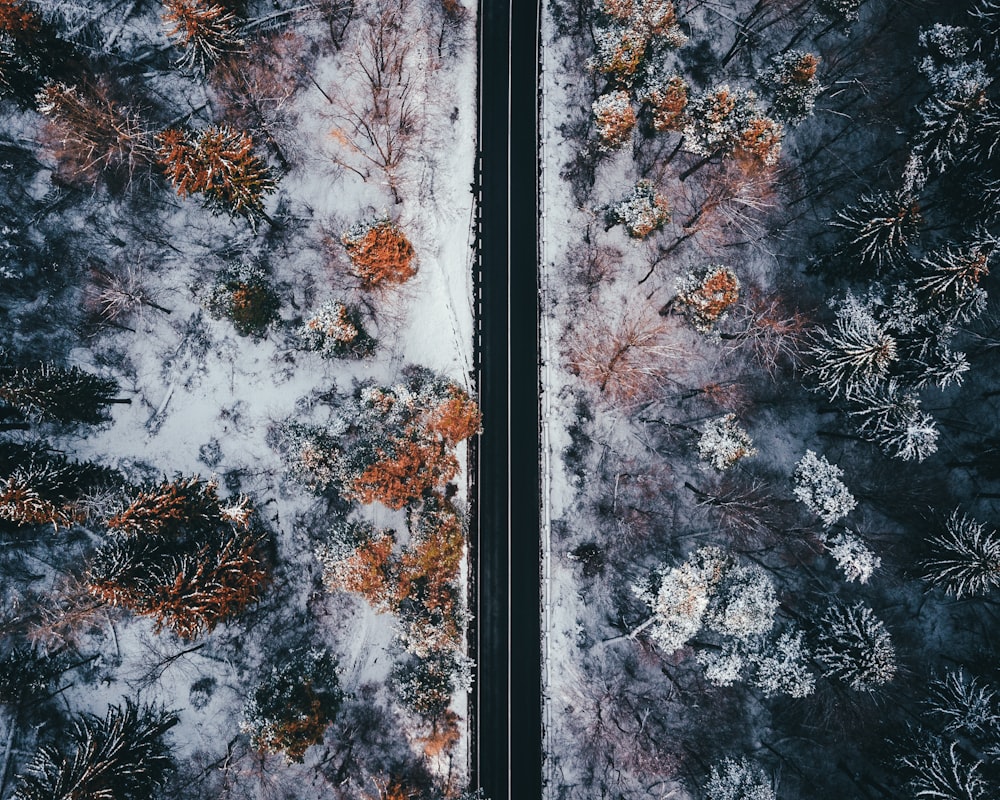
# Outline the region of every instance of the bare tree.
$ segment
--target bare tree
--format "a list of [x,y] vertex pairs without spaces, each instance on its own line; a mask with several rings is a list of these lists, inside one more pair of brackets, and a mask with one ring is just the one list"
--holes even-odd
[[402,202],[399,186],[401,165],[408,153],[410,140],[416,130],[418,119],[412,94],[413,74],[410,66],[411,32],[407,26],[408,0],[378,0],[373,6],[357,43],[351,54],[344,87],[334,102],[335,114],[339,124],[332,132],[340,147],[334,158],[337,163],[368,180],[373,170],[381,174],[396,203]]

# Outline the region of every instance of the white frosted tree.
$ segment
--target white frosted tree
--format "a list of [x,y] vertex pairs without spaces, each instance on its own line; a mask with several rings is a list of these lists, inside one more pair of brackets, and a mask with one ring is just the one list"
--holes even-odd
[[943,677],[931,681],[926,705],[932,716],[941,723],[945,733],[958,736],[966,736],[978,743],[991,742],[995,752],[1000,746],[1000,694],[993,688],[959,670],[948,670]]
[[904,193],[881,192],[863,195],[853,204],[837,212],[831,224],[844,230],[845,236],[837,253],[846,271],[858,271],[882,274],[902,266],[908,257],[908,248],[918,235],[922,219],[915,198]]
[[988,783],[979,772],[982,762],[968,760],[960,751],[956,742],[948,744],[937,742],[915,754],[903,756],[902,761],[914,774],[909,784],[915,800],[987,800]]
[[838,604],[830,607],[819,620],[815,658],[822,667],[824,676],[842,683],[857,691],[872,692],[892,680],[896,670],[895,650],[889,634],[881,620],[876,617],[873,610],[860,602],[850,606]]
[[670,212],[666,198],[657,192],[652,182],[648,180],[640,180],[628,195],[604,208],[606,223],[608,227],[618,224],[623,225],[629,235],[634,238],[643,239],[664,226],[670,220]]
[[785,694],[795,698],[802,698],[812,694],[815,687],[815,677],[808,667],[810,653],[804,641],[802,632],[792,629],[782,633],[772,642],[761,648],[750,656],[754,667],[753,682],[767,697]]
[[711,767],[709,779],[704,788],[706,800],[776,800],[772,783],[763,770],[745,758],[736,759],[726,758]]
[[774,111],[778,118],[790,123],[796,123],[802,121],[812,113],[817,98],[824,88],[818,81],[817,74],[820,59],[816,54],[795,50],[791,50],[774,56],[769,69],[762,76],[763,80],[772,87],[774,94]]
[[881,564],[881,559],[872,552],[858,535],[850,532],[838,532],[827,538],[825,543],[826,549],[837,563],[849,582],[857,581],[862,584],[867,583],[874,572]]
[[850,513],[856,507],[857,501],[840,479],[843,475],[843,471],[828,461],[825,456],[818,456],[813,450],[808,450],[798,463],[793,474],[795,483],[794,494],[808,509],[820,517],[823,523],[828,526]]
[[964,514],[960,515],[956,508],[947,520],[944,532],[928,539],[930,554],[922,563],[923,577],[931,586],[943,588],[946,593],[958,598],[987,595],[1000,585],[1000,537],[996,530],[988,529],[986,525]]
[[705,426],[698,443],[699,457],[717,470],[724,471],[742,459],[756,455],[758,451],[753,446],[753,440],[738,423],[735,414],[730,413],[709,421]]

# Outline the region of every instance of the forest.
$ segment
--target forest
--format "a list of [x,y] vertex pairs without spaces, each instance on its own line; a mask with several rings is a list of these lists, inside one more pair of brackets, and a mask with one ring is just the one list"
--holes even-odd
[[472,180],[475,145],[475,7],[456,0],[97,0],[0,0],[0,680],[0,797],[18,800],[330,800],[469,799],[469,761],[466,446],[482,425],[471,377]]
[[1000,796],[1000,688],[997,589],[1000,585],[998,380],[1000,321],[995,270],[1000,218],[1000,5],[993,0],[902,3],[874,0],[549,0],[544,11],[540,110],[543,220],[541,249],[544,515],[545,782],[549,798],[698,798],[702,800],[986,800]]

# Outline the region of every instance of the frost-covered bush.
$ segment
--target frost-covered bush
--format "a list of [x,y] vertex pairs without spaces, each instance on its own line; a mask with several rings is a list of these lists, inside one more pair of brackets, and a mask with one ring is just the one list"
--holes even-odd
[[717,323],[723,321],[732,307],[738,302],[740,294],[740,282],[732,270],[722,265],[710,265],[689,272],[677,278],[676,283],[677,294],[676,299],[697,330],[703,333],[712,333]]
[[641,72],[645,60],[650,51],[659,52],[683,46],[688,39],[679,26],[675,6],[670,0],[603,0],[598,7],[603,21],[594,29],[596,52],[588,62],[588,68],[605,76],[621,87],[631,86]]
[[859,10],[864,0],[818,0],[816,7],[816,12],[819,19],[827,22],[839,29],[842,33],[847,34],[852,23],[859,18]]
[[631,86],[635,79],[649,44],[649,38],[646,32],[635,27],[615,22],[611,24],[595,28],[596,53],[588,62],[589,69],[609,77],[620,86]]
[[337,486],[341,475],[340,456],[341,450],[334,435],[326,428],[289,421],[276,427],[274,436],[275,444],[285,462],[290,477],[313,491],[322,492]]
[[757,454],[757,450],[753,447],[753,440],[739,425],[734,414],[730,413],[709,421],[706,425],[698,443],[699,457],[719,471],[725,471],[743,458],[750,457]]
[[216,319],[229,318],[239,334],[260,339],[279,318],[280,300],[269,282],[265,269],[259,264],[242,262],[221,270],[205,303],[207,310]]
[[928,538],[929,556],[922,562],[923,578],[932,586],[943,588],[947,594],[960,598],[967,596],[985,596],[1000,586],[1000,534],[965,514],[960,515],[956,508],[947,520],[944,532]]
[[617,90],[599,96],[592,106],[601,149],[607,151],[618,149],[629,141],[636,122],[636,117],[629,91]]
[[462,654],[452,651],[436,651],[424,657],[413,656],[397,664],[393,669],[390,679],[393,688],[402,705],[407,709],[421,718],[433,722],[440,719],[446,712],[456,692],[471,688],[471,664]]
[[704,788],[706,800],[775,800],[774,790],[764,771],[745,758],[736,759],[726,758],[711,767],[709,780]]
[[302,762],[306,751],[310,746],[321,742],[327,728],[335,719],[344,698],[339,682],[337,661],[326,651],[321,649],[308,649],[290,653],[251,689],[243,709],[242,730],[250,735],[252,745],[262,751],[283,754],[289,762]]
[[817,55],[797,50],[791,50],[774,56],[769,69],[761,77],[774,89],[774,111],[779,118],[791,123],[801,122],[812,113],[816,99],[823,89],[816,77],[820,59]]
[[397,284],[406,282],[416,273],[415,256],[413,246],[398,225],[384,215],[359,221],[342,233],[341,240],[348,253],[351,271],[360,278],[367,289],[383,284]]
[[319,352],[324,358],[363,358],[371,355],[375,350],[376,342],[368,333],[363,326],[359,309],[353,306],[348,306],[338,300],[323,304],[314,314],[307,318],[299,330],[300,341],[305,349]]
[[739,88],[734,89],[724,84],[714,89],[702,91],[689,98],[685,113],[684,146],[687,151],[707,158],[716,155],[737,157],[749,167],[774,165],[780,153],[783,127],[767,116],[753,91]]
[[816,659],[822,667],[824,676],[838,681],[857,691],[872,692],[893,679],[896,670],[895,651],[890,635],[883,624],[870,608],[860,603],[851,606],[833,605],[820,617],[817,634],[817,644],[814,651]]
[[837,563],[849,582],[857,581],[863,584],[868,582],[874,571],[880,567],[881,559],[872,552],[858,535],[846,532],[838,532],[828,538],[825,544],[827,550]]
[[609,227],[621,223],[631,237],[641,239],[645,238],[655,231],[663,227],[671,218],[666,198],[657,193],[651,181],[641,179],[629,194],[617,202],[605,207],[606,222]]
[[335,524],[324,541],[317,546],[314,552],[321,566],[324,586],[330,591],[346,591],[360,594],[378,611],[392,611],[396,608],[398,580],[393,556],[395,537],[391,529],[378,530],[369,522],[344,520]]
[[843,475],[843,471],[828,461],[825,456],[817,456],[814,451],[808,450],[798,463],[793,474],[795,483],[794,494],[797,499],[804,503],[809,510],[818,515],[824,524],[828,526],[850,513],[855,508],[857,501],[840,479]]
[[637,99],[651,108],[653,128],[657,132],[680,131],[686,123],[685,111],[688,103],[690,88],[686,80],[679,75],[669,75],[661,77],[657,75],[646,79],[638,94]]

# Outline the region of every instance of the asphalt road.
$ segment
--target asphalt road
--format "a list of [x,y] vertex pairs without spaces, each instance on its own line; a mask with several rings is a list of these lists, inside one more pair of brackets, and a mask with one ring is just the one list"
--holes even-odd
[[473,781],[493,800],[540,800],[542,787],[541,712],[539,397],[538,317],[538,228],[537,87],[539,0],[479,0],[479,268],[477,272],[477,330],[476,365],[484,429],[474,449],[472,468],[475,472],[473,557],[474,571],[474,619],[472,639],[478,664],[478,678],[473,699],[474,730]]

